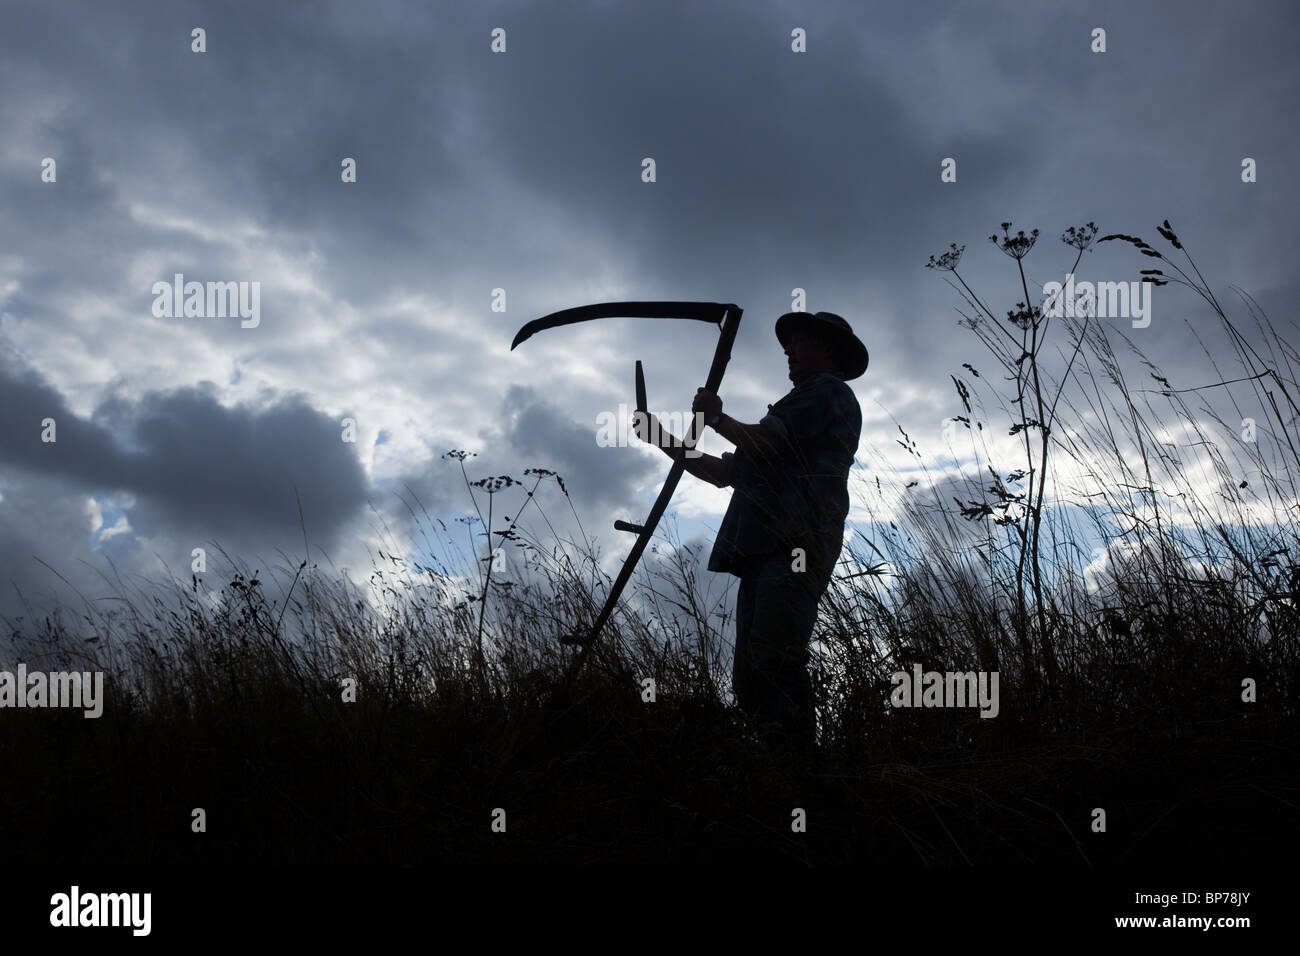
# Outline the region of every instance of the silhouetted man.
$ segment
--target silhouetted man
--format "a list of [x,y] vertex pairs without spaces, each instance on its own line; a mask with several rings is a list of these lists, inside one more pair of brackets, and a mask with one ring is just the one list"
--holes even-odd
[[644,441],[658,435],[659,446],[673,459],[685,456],[685,470],[715,485],[736,487],[720,528],[707,568],[739,576],[732,686],[741,709],[757,718],[767,743],[806,751],[816,746],[811,684],[807,668],[808,647],[819,604],[840,553],[849,506],[847,480],[860,437],[861,411],[852,389],[845,383],[866,371],[869,353],[844,319],[831,313],[795,312],[779,317],[775,333],[789,360],[789,377],[795,386],[756,424],[744,424],[723,413],[719,396],[699,388],[691,409],[737,448],[734,452],[689,458],[679,440],[663,431],[655,416],[646,415],[636,431]]

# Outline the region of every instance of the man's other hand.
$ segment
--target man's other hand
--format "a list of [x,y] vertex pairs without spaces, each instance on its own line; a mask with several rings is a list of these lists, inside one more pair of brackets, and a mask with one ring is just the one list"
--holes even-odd
[[663,433],[661,426],[656,416],[644,410],[635,410],[632,414],[632,423],[635,435],[643,442],[654,445],[660,445]]
[[714,417],[721,414],[723,403],[716,393],[701,386],[697,391],[692,404],[692,412],[702,414],[706,424],[714,419]]

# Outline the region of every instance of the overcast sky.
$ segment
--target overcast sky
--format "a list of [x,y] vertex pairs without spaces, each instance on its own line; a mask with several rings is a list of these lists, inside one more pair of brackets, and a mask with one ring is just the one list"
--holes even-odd
[[[746,312],[721,392],[727,413],[752,423],[791,386],[772,324],[803,288],[808,309],[843,314],[870,348],[871,369],[853,384],[865,415],[859,458],[898,456],[896,422],[935,447],[945,417],[961,412],[948,375],[983,357],[974,335],[957,327],[956,295],[924,262],[953,242],[967,245],[963,268],[1000,313],[1015,303],[1012,266],[986,239],[1002,220],[1044,235],[1026,263],[1034,283],[1062,278],[1071,256],[1056,236],[1082,222],[1156,241],[1155,224],[1169,218],[1215,288],[1244,287],[1279,321],[1293,318],[1295,178],[1284,165],[1296,153],[1297,21],[1293,3],[1059,3],[529,2],[512,3],[4,3],[0,8],[0,613],[60,590],[43,561],[94,600],[106,595],[109,558],[124,576],[189,578],[190,549],[216,542],[256,567],[303,554],[296,488],[311,546],[363,581],[385,536],[410,557],[420,546],[400,492],[409,487],[432,513],[450,519],[471,507],[458,467],[442,453],[466,448],[471,479],[544,466],[562,474],[584,526],[616,565],[632,538],[610,530],[614,518],[642,519],[669,463],[647,447],[598,447],[596,416],[631,401],[633,360],[644,360],[653,410],[685,409],[706,375],[717,331],[700,323],[611,320],[547,332],[510,351],[518,327],[556,309],[603,301],[668,299],[737,302]],[[1149,329],[1114,319],[1158,364],[1190,383],[1213,374],[1188,330],[1215,319],[1189,291],[1158,289]],[[260,319],[156,316],[154,282],[259,282]],[[673,503],[684,539],[709,545],[730,493],[686,476]],[[1117,242],[1086,257],[1080,278],[1130,281],[1148,263]],[[543,500],[560,529],[569,509],[553,485]],[[1241,182],[1242,158],[1257,160],[1258,183]],[[57,442],[41,442],[43,419],[57,422]],[[943,159],[956,159],[956,182],[941,182]],[[342,182],[341,162],[356,159],[356,183]],[[192,52],[194,27],[206,30],[206,52]],[[1091,52],[1096,27],[1106,30],[1106,52]],[[806,31],[806,53],[791,50],[793,30]],[[656,182],[641,181],[644,158],[654,158]],[[505,30],[506,52],[492,52],[493,29]],[[55,159],[55,182],[42,181],[44,159]],[[356,442],[341,440],[346,418],[355,420]],[[704,451],[731,448],[710,432]]]

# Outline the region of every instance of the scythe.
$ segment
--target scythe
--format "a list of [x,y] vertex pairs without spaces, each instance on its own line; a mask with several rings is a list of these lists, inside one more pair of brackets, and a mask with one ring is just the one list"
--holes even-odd
[[[728,362],[743,310],[734,304],[682,301],[601,303],[577,307],[559,311],[529,322],[518,331],[511,345],[512,350],[537,332],[557,327],[596,319],[626,317],[661,319],[680,318],[716,323],[721,331],[704,388],[714,392],[718,390]],[[570,668],[575,672],[595,643],[652,536],[684,472],[685,460],[683,456],[675,460],[647,518],[640,524],[619,520],[614,522],[615,529],[635,533],[637,538],[617,577],[596,620],[586,632],[560,636],[561,643],[580,645],[582,649]],[[638,359],[635,364],[637,409],[647,411],[644,376],[641,363]],[[688,448],[694,445],[696,420],[692,416],[683,439]]]

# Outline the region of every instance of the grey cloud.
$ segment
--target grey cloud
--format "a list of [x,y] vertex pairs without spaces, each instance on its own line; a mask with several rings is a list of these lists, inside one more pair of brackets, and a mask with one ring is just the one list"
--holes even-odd
[[[589,425],[579,424],[554,405],[540,398],[532,387],[511,385],[502,403],[502,436],[514,459],[522,467],[546,467],[561,473],[571,494],[587,509],[602,507],[628,508],[633,501],[635,489],[654,475],[657,470],[644,457],[630,448],[597,446],[595,420]],[[665,456],[663,462],[666,473],[668,461]]]
[[[341,425],[291,395],[262,408],[222,407],[211,382],[167,393],[148,392],[134,405],[110,397],[87,421],[72,413],[61,395],[32,369],[24,369],[11,350],[0,367],[0,455],[9,467],[68,480],[88,491],[127,491],[138,497],[129,519],[138,533],[150,535],[163,531],[234,535],[300,527],[295,487],[312,530],[326,542],[363,503],[367,482],[352,447],[341,440]],[[41,442],[41,421],[47,417],[55,420],[57,441]]]

